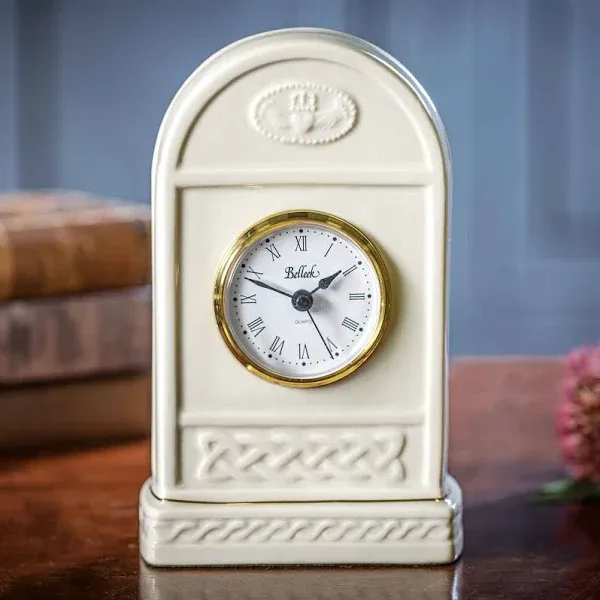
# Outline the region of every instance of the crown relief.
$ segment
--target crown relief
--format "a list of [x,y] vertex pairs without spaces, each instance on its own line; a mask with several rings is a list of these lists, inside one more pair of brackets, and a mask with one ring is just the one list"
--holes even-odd
[[250,120],[255,130],[269,139],[287,144],[313,145],[334,142],[349,133],[356,123],[357,106],[354,100],[345,92],[330,86],[307,82],[282,83],[269,89],[258,96],[252,104],[250,112]]

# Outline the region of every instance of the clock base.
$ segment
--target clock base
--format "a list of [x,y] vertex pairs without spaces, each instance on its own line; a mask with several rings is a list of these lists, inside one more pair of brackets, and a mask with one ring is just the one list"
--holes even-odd
[[151,492],[150,480],[146,481],[140,493],[140,552],[146,563],[155,566],[313,565],[385,564],[396,565],[450,564],[461,555],[463,543],[462,516],[462,492],[457,482],[448,475],[445,481],[444,499],[411,501],[248,503],[217,504],[160,500]]

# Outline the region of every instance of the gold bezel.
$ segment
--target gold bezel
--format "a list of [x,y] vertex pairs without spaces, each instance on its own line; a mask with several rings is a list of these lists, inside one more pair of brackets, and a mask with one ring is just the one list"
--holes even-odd
[[[322,386],[339,381],[357,370],[372,354],[382,340],[390,318],[391,308],[391,287],[388,270],[383,256],[372,241],[359,229],[348,221],[328,213],[309,210],[295,210],[275,213],[257,222],[242,233],[226,251],[218,267],[214,289],[214,308],[217,325],[226,344],[238,361],[254,374],[271,383],[297,388],[310,388]],[[255,242],[277,229],[300,223],[310,223],[327,226],[348,237],[362,250],[372,263],[377,276],[381,292],[379,320],[371,338],[360,353],[350,362],[332,373],[318,377],[301,379],[283,376],[267,369],[248,356],[237,342],[226,318],[225,299],[226,286],[233,268],[242,254]]]

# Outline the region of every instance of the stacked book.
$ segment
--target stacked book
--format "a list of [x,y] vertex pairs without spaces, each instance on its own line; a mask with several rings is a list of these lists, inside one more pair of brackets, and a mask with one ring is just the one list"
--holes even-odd
[[92,197],[80,193],[44,192],[0,195],[0,447],[82,441],[144,435],[148,432],[150,407],[151,318],[151,220],[149,206]]

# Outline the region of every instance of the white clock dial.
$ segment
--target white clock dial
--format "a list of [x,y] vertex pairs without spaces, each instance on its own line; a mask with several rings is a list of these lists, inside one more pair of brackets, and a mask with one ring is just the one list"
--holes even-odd
[[231,341],[237,350],[261,372],[280,382],[325,382],[346,371],[370,351],[380,332],[386,306],[386,286],[382,284],[382,267],[366,246],[353,236],[328,224],[306,219],[279,223],[240,250],[230,266],[222,294],[223,314]]

